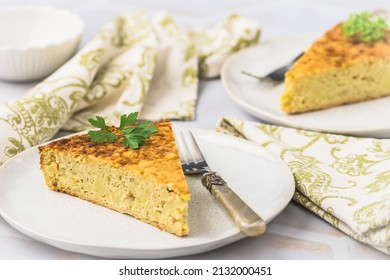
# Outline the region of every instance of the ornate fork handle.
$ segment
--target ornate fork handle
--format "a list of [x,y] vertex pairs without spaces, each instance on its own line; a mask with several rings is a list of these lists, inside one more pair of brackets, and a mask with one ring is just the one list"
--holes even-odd
[[260,217],[249,207],[229,188],[224,180],[220,177],[218,173],[214,172],[208,172],[202,175],[202,183],[224,207],[237,226],[245,235],[250,236],[256,236],[260,235],[264,233],[266,229],[266,224],[262,218]]
[[236,194],[230,189],[226,183],[217,172],[213,172],[207,163],[191,131],[187,131],[186,136],[182,130],[180,136],[182,147],[179,147],[181,162],[184,173],[188,175],[193,174],[203,174],[201,181],[203,185],[218,201],[223,207],[237,226],[241,233],[247,236],[258,236],[265,232],[266,228],[266,224],[262,218],[257,214]]

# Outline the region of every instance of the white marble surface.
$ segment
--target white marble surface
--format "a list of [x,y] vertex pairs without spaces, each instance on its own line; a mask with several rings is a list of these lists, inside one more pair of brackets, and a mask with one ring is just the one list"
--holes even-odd
[[[257,21],[263,29],[261,41],[297,34],[314,32],[321,33],[337,22],[342,20],[352,13],[367,10],[385,9],[390,12],[390,2],[386,0],[346,0],[342,1],[332,0],[315,1],[305,0],[212,0],[181,1],[157,0],[83,0],[26,1],[20,0],[0,0],[0,6],[31,3],[40,4],[48,4],[68,9],[80,15],[85,23],[85,31],[82,41],[82,45],[92,38],[102,25],[121,12],[141,9],[150,12],[164,9],[171,13],[182,26],[198,28],[211,26],[231,13],[238,13]],[[354,240],[292,201],[287,208],[269,224],[266,234],[257,238],[248,238],[216,250],[202,254],[183,257],[183,259],[390,259],[390,257],[366,245]],[[97,259],[93,257],[60,250],[32,239],[18,232],[0,217],[0,259]],[[217,120],[223,116],[229,115],[251,120],[256,119],[240,109],[226,94],[219,79],[200,82],[198,110],[196,121],[185,123],[190,126],[213,129]],[[36,83],[11,83],[0,80],[0,105],[9,100],[20,97]]]

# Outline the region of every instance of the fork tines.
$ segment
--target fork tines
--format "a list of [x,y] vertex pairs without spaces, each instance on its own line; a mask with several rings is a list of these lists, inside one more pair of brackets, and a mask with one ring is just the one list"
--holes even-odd
[[207,164],[204,157],[201,152],[199,147],[191,131],[181,131],[179,136],[180,140],[178,142],[178,146],[182,165],[184,173],[189,174],[202,174],[211,171]]
[[193,163],[197,164],[198,163],[205,160],[195,139],[191,131],[181,131],[180,134],[181,141],[183,148],[184,152],[183,150],[179,148],[180,152],[180,155],[185,162],[186,164]]

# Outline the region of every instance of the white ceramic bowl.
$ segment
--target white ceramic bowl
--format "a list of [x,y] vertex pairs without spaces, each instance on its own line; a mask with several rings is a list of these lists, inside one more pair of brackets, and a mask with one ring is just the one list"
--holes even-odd
[[23,81],[34,80],[46,77],[69,59],[76,49],[80,41],[84,26],[80,17],[67,11],[47,6],[35,6],[24,6],[4,7],[0,8],[0,79],[15,81]]

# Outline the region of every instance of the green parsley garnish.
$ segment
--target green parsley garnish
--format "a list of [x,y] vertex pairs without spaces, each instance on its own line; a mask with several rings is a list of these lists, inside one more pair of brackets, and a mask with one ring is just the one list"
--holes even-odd
[[[157,128],[153,125],[151,121],[146,121],[137,123],[138,112],[134,112],[127,115],[125,114],[121,116],[120,120],[120,124],[118,128],[118,132],[122,132],[124,138],[122,143],[126,147],[133,149],[137,149],[145,144],[146,139],[152,136],[156,131],[157,133]],[[98,131],[89,131],[88,134],[91,141],[100,143],[101,144],[105,142],[112,143],[119,138],[120,133],[115,134],[109,131],[109,128],[106,124],[105,119],[99,116],[96,116],[96,119],[89,118],[88,121],[92,126],[102,129]]]
[[345,35],[349,37],[355,37],[359,41],[367,43],[373,42],[384,38],[388,26],[385,21],[382,17],[377,17],[375,21],[372,17],[372,15],[366,12],[359,14],[354,14],[349,17],[347,21],[342,24],[342,29]]

